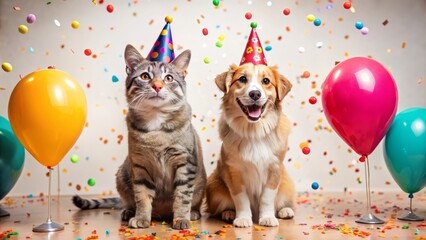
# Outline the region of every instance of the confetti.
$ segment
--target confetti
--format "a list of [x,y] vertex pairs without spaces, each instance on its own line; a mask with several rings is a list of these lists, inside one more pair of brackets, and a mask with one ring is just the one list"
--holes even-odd
[[77,154],[73,154],[70,159],[72,163],[77,163],[79,160],[79,156]]
[[110,13],[112,13],[114,10],[114,6],[112,4],[108,4],[106,8],[106,10]]
[[202,30],[202,34],[205,36],[209,35],[208,34],[208,29],[207,28],[203,28]]
[[4,71],[7,72],[11,72],[12,70],[12,65],[9,63],[7,62],[3,62],[1,66]]
[[347,1],[343,3],[343,7],[346,9],[350,9],[351,7],[351,1]]
[[286,8],[283,10],[283,14],[287,16],[290,14],[290,9],[289,8]]
[[36,20],[36,16],[33,14],[28,14],[26,19],[27,23],[31,24],[35,22]]
[[361,30],[364,26],[363,22],[359,21],[356,21],[355,26],[358,30]]
[[97,183],[96,182],[93,178],[89,178],[87,182],[87,183],[89,186],[93,186]]
[[77,21],[72,21],[71,26],[73,29],[78,29],[80,25],[81,24]]
[[28,31],[28,27],[25,25],[19,25],[18,30],[21,34],[26,34]]

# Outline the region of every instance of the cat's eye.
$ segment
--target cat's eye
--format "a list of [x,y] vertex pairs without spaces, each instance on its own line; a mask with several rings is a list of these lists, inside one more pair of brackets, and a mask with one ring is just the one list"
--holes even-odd
[[167,82],[173,82],[174,79],[173,76],[169,75],[166,75],[165,80]]
[[265,79],[262,79],[262,84],[264,85],[268,85],[270,82],[271,81],[267,78],[263,78]]
[[146,72],[145,72],[141,74],[140,78],[143,80],[150,80],[150,75]]
[[244,76],[240,76],[242,77],[239,77],[238,81],[242,83],[247,83],[247,78]]

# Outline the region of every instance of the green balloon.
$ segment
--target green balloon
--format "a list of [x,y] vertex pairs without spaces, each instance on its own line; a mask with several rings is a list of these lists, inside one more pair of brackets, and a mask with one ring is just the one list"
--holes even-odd
[[396,115],[396,116],[391,126],[386,135],[384,145],[384,156],[387,167],[394,179],[403,191],[407,193],[415,193],[426,187],[426,108],[410,108]]
[[6,196],[16,183],[21,174],[24,162],[25,156],[25,150],[14,134],[11,128],[9,121],[4,118],[0,116],[0,200],[5,196]]

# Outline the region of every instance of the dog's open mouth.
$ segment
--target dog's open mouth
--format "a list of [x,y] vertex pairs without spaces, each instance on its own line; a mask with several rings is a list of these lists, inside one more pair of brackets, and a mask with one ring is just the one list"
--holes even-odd
[[249,105],[245,105],[237,98],[236,100],[241,109],[251,121],[256,121],[260,119],[266,105],[266,102],[263,106],[255,105],[257,104]]

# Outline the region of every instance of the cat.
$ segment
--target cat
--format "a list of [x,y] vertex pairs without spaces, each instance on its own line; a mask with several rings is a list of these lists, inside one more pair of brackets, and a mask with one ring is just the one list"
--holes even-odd
[[[206,181],[206,172],[204,167],[200,139],[191,122],[192,115],[190,106],[186,100],[186,85],[185,78],[191,55],[190,50],[186,50],[169,63],[148,61],[130,44],[125,47],[125,57],[127,77],[126,82],[126,97],[129,109],[126,119],[128,131],[128,155],[124,162],[119,168],[116,175],[116,185],[121,201],[123,221],[128,221],[128,225],[133,228],[149,228],[152,219],[173,219],[172,228],[177,229],[189,229],[192,220],[198,220],[201,216],[200,209],[204,193]],[[89,200],[74,196],[73,203],[82,209],[117,206],[115,199]]]

